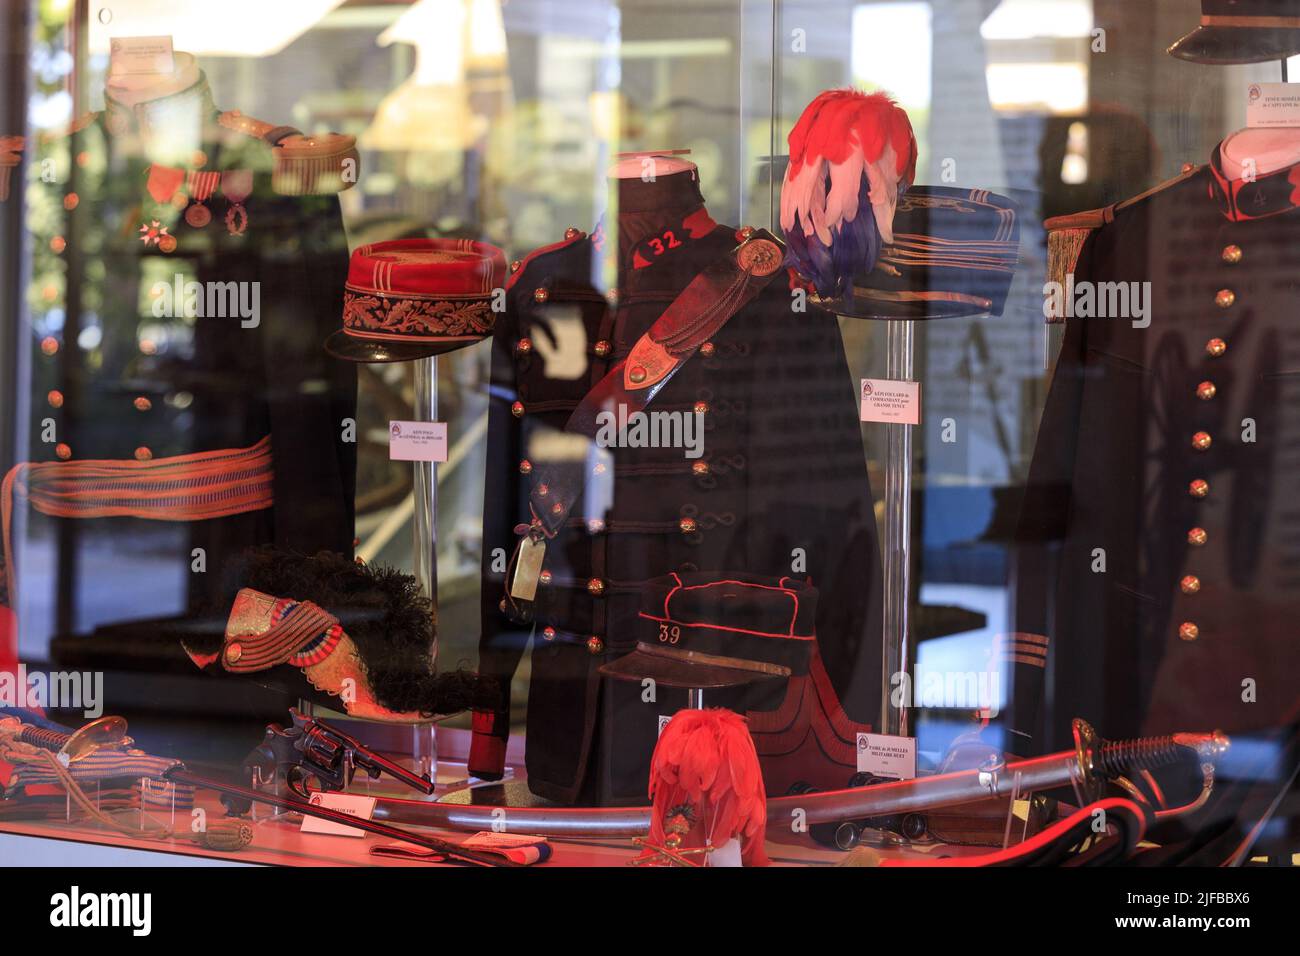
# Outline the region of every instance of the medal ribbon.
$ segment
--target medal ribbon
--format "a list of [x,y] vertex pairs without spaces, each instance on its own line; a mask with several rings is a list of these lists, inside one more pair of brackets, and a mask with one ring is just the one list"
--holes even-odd
[[186,178],[184,170],[154,164],[150,167],[147,183],[147,189],[150,196],[159,204],[169,203]]
[[222,179],[222,173],[207,171],[189,171],[185,177],[186,187],[192,199],[198,202],[203,202],[209,199],[215,192]]

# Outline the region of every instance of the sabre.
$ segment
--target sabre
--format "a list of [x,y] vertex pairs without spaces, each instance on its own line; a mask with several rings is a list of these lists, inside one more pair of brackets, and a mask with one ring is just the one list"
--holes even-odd
[[198,775],[179,766],[168,771],[163,775],[170,781],[210,790],[247,801],[263,803],[283,811],[295,812],[363,830],[387,838],[421,846],[441,854],[450,859],[490,867],[519,867],[523,865],[492,854],[464,847],[420,833],[411,832],[386,823],[354,816],[291,796],[261,791]]
[[[955,806],[1032,791],[1075,785],[1087,803],[1099,797],[1104,783],[1129,772],[1160,767],[1195,758],[1205,771],[1208,787],[1212,780],[1212,769],[1229,747],[1229,739],[1220,733],[1186,733],[1116,742],[1103,741],[1084,720],[1073,721],[1075,748],[1050,755],[1008,763],[998,759],[969,770],[848,789],[770,798],[768,802],[768,827],[788,825],[793,812],[801,811],[809,824],[836,822]],[[467,806],[379,797],[373,819],[408,825],[479,831],[485,829],[554,837],[633,837],[649,832],[650,808],[542,808]]]

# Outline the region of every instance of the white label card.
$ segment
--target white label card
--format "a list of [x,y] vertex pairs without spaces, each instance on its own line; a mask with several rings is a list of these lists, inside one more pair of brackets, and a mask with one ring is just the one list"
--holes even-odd
[[913,779],[916,775],[916,739],[910,737],[857,733],[857,767],[859,771],[894,779]]
[[390,421],[390,460],[403,461],[446,462],[448,454],[448,427],[446,422],[426,422]]
[[1269,128],[1300,127],[1300,84],[1280,83],[1250,83],[1247,89],[1247,128]]
[[860,420],[866,422],[919,425],[921,420],[921,382],[880,379],[862,379],[860,391]]
[[116,37],[110,39],[110,76],[156,74],[171,74],[175,69],[172,36],[148,36],[144,37]]
[[[377,798],[353,794],[317,792],[311,795],[310,804],[367,820],[371,819]],[[332,821],[304,815],[300,832],[353,837],[363,837],[367,834],[365,830]]]

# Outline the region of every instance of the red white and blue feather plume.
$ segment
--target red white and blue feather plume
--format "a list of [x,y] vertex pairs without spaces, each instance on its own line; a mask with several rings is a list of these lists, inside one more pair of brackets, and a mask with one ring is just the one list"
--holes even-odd
[[898,199],[915,178],[917,144],[906,112],[883,92],[867,94],[852,90],[829,90],[819,95],[805,110],[788,136],[790,158],[782,189],[780,223],[785,235],[790,265],[823,296],[840,297],[854,275],[872,270],[883,243],[893,242],[892,223]]

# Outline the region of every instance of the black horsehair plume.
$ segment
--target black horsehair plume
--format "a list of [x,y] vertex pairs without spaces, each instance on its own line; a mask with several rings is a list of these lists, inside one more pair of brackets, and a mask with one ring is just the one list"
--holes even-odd
[[441,675],[435,672],[431,658],[436,612],[414,577],[395,568],[360,564],[340,553],[323,551],[308,557],[267,546],[245,551],[238,584],[273,596],[313,602],[335,616],[356,646],[375,697],[382,706],[398,713],[417,712],[425,716],[454,713],[475,707],[492,706],[494,683],[463,667]]

